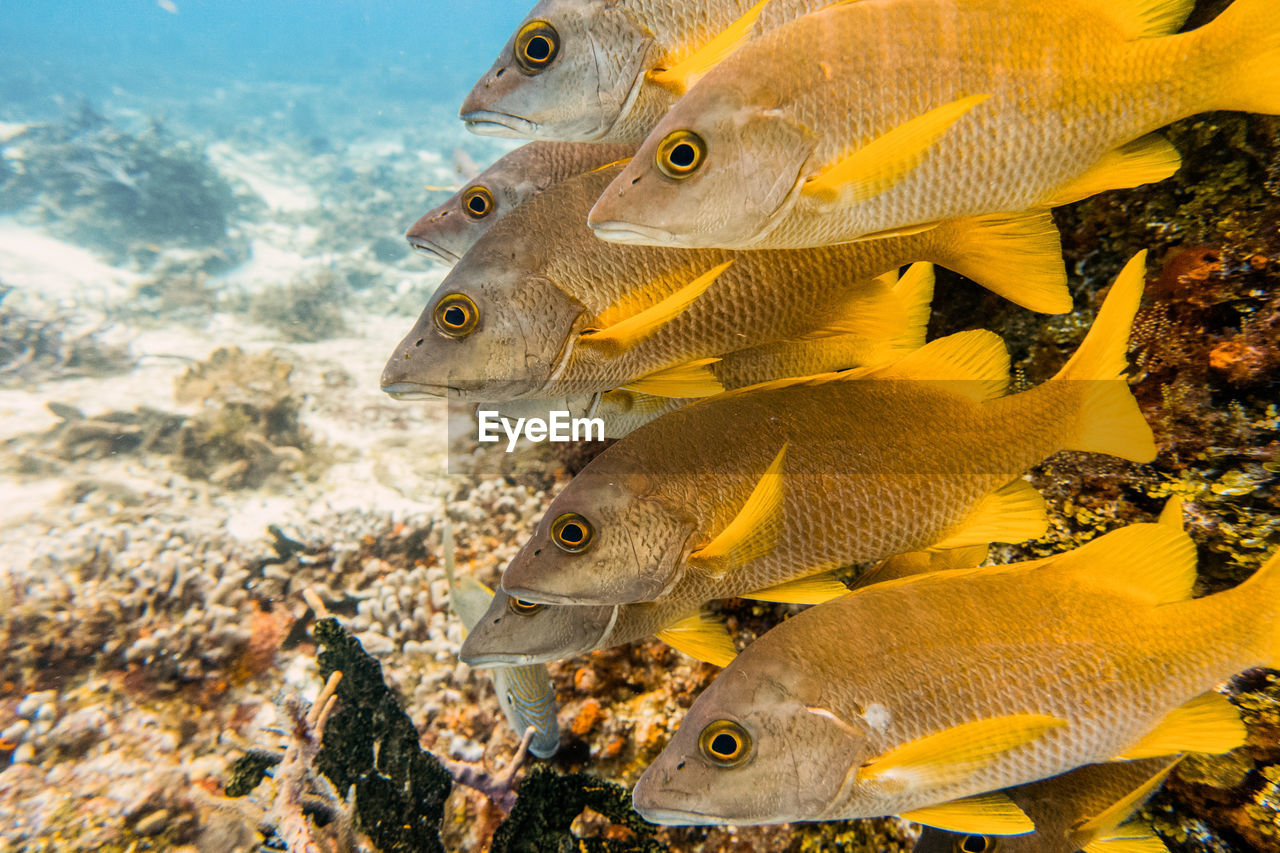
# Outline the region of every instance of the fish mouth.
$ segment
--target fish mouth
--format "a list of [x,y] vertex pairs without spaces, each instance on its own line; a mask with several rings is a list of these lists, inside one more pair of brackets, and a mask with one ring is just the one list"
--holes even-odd
[[665,246],[675,245],[674,236],[671,232],[649,226],[619,221],[590,222],[589,224],[596,236],[605,241],[622,244]]
[[440,246],[422,238],[414,236],[406,236],[407,241],[415,251],[428,257],[432,260],[437,261],[449,266],[453,266],[460,260],[460,256]]
[[508,667],[531,665],[546,662],[534,654],[496,653],[491,652],[474,654],[468,654],[464,652],[459,654],[459,659],[473,668]]
[[655,824],[676,826],[711,825],[729,825],[730,821],[724,819],[695,812],[669,808],[661,808],[649,807],[635,801],[633,796],[633,808],[646,820]]
[[447,386],[426,384],[410,382],[399,382],[381,385],[381,390],[393,398],[399,400],[418,400],[447,398],[451,392],[457,394],[456,390]]
[[479,135],[484,135],[511,138],[531,138],[539,127],[536,123],[518,116],[489,110],[476,110],[459,115],[468,130]]
[[579,596],[572,596],[538,590],[531,590],[518,586],[512,587],[504,584],[501,589],[509,596],[537,604],[554,605],[613,606],[614,602],[598,602],[585,600]]

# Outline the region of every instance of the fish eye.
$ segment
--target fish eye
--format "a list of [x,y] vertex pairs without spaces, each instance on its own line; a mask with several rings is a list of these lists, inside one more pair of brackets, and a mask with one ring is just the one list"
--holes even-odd
[[571,512],[563,514],[556,518],[552,524],[550,533],[553,541],[560,549],[570,553],[579,553],[587,549],[593,540],[594,533],[591,524],[580,514]]
[[744,762],[748,757],[752,747],[751,739],[745,729],[737,723],[729,720],[718,720],[707,725],[702,731],[699,738],[699,747],[705,758],[715,765],[728,768],[736,766]]
[[464,211],[470,218],[478,220],[483,218],[493,211],[495,204],[492,194],[485,186],[476,185],[467,189],[462,196],[462,206]]
[[467,336],[475,329],[478,322],[479,312],[474,302],[464,294],[454,293],[446,296],[437,304],[434,314],[435,325],[440,332],[446,336],[459,339]]
[[678,130],[670,133],[659,142],[656,154],[656,162],[661,174],[674,180],[680,180],[691,175],[701,166],[706,154],[706,143],[699,135],[687,130]]
[[544,605],[512,597],[508,601],[508,607],[514,614],[525,616],[531,615],[541,610]]
[[998,840],[990,837],[978,835],[965,835],[957,838],[953,846],[954,853],[995,853],[999,848]]
[[518,31],[514,45],[514,57],[518,66],[523,73],[530,75],[538,74],[552,63],[558,55],[559,47],[559,37],[555,28],[544,20],[534,20],[526,24]]

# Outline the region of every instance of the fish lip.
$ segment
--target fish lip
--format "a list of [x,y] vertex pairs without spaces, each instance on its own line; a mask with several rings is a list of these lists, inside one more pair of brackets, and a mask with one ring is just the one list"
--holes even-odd
[[649,808],[633,802],[633,807],[646,821],[663,825],[687,826],[702,825],[730,825],[730,821],[723,819],[695,812],[668,808]]
[[399,382],[381,385],[381,390],[394,399],[403,400],[445,399],[455,390],[447,386],[431,385],[412,382]]
[[622,244],[667,246],[674,245],[674,235],[670,232],[654,227],[614,220],[595,222],[589,220],[589,224],[596,236],[605,241]]
[[426,239],[414,236],[406,235],[406,240],[414,250],[427,256],[431,259],[452,266],[460,260],[460,256]]
[[508,667],[530,665],[542,662],[533,655],[510,653],[491,653],[471,655],[460,655],[459,659],[473,668]]
[[617,602],[606,602],[594,601],[578,596],[572,596],[538,590],[530,590],[524,587],[518,586],[510,587],[503,584],[502,589],[507,595],[537,604],[556,605],[613,606]]
[[474,110],[460,115],[468,130],[479,135],[484,135],[511,138],[529,138],[537,131],[538,125],[530,120],[510,114],[489,110]]

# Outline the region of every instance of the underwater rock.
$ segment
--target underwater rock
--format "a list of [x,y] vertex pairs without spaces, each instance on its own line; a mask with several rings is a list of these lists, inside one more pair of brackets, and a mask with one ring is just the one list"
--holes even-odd
[[89,376],[106,376],[128,372],[136,363],[127,345],[112,344],[103,339],[101,329],[77,332],[72,329],[72,317],[65,315],[36,317],[3,302],[12,289],[0,283],[0,387],[29,387],[35,383],[56,379]]

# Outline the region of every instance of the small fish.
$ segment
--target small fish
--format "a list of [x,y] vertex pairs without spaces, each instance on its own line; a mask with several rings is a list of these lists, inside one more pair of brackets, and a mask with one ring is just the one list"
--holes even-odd
[[1171,756],[1184,752],[1224,753],[1244,744],[1246,730],[1237,708],[1214,688],[1236,673],[1280,661],[1280,552],[1236,589],[1193,600],[1197,550],[1188,535],[1165,524],[1137,524],[1112,532],[1070,552],[1031,562],[925,574],[867,587],[793,617],[750,644],[695,702],[671,741],[639,780],[632,796],[637,810],[649,821],[671,824],[750,824],[892,815],[965,834],[1018,835],[1034,829],[1033,821],[1005,795],[989,793],[1051,777],[1090,764]]
[[550,186],[586,171],[629,157],[634,150],[633,146],[535,142],[521,147],[505,155],[469,182],[445,202],[425,214],[406,231],[406,240],[417,250],[448,266],[453,266],[494,223],[532,196]]
[[1036,538],[1047,528],[1042,499],[1020,473],[1062,449],[1097,452],[1145,462],[1156,456],[1152,435],[1123,377],[1129,329],[1142,297],[1145,253],[1140,253],[1120,273],[1083,344],[1054,379],[1022,393],[1005,396],[1010,365],[1004,343],[989,331],[964,332],[937,340],[890,365],[772,382],[728,392],[672,412],[636,430],[598,455],[561,491],[502,577],[502,590],[523,600],[553,604],[622,604],[680,596],[689,601],[752,595],[811,574],[909,552]]
[[534,6],[491,67],[467,95],[459,113],[470,131],[484,135],[574,141],[603,141],[639,143],[682,93],[710,68],[755,34],[827,4],[831,0],[701,0],[696,4],[654,0],[543,0]]
[[161,9],[171,14],[179,14],[179,9],[173,0],[157,0],[157,6]]
[[[535,665],[509,667],[496,665],[490,671],[497,700],[512,730],[520,737],[531,726],[536,730],[528,750],[538,757],[549,758],[558,750],[560,739],[555,691],[545,666]],[[467,632],[471,631],[484,615],[494,597],[493,591],[469,575],[459,578],[455,575],[453,538],[451,525],[446,520],[442,537],[443,559],[449,585],[451,607],[462,622]]]
[[954,221],[921,235],[803,251],[761,252],[698,251],[613,245],[598,240],[584,222],[587,209],[622,166],[613,165],[563,181],[535,196],[493,226],[445,277],[412,330],[397,347],[382,373],[383,391],[402,399],[439,396],[488,402],[591,394],[621,387],[662,396],[698,397],[723,390],[710,365],[727,353],[771,343],[848,333],[887,338],[886,330],[906,318],[868,311],[868,282],[915,260],[940,263],[1033,310],[1059,312],[1071,309],[1057,231],[1047,214],[1002,216]]
[[1193,6],[1192,0],[1074,0],[1068,3],[1030,3],[1025,0],[843,0],[760,35],[715,66],[665,115],[592,211],[589,221],[603,239],[667,246],[743,248],[788,248],[816,246],[927,227],[946,218],[1058,206],[1102,192],[1165,179],[1180,166],[1178,152],[1156,130],[1176,120],[1215,109],[1280,114],[1280,23],[1273,0],[1238,0],[1213,22],[1191,33],[1174,35]]
[[1008,796],[1036,825],[1035,833],[1022,836],[1004,837],[952,834],[926,826],[912,853],[1076,853],[1079,849],[1091,853],[1167,853],[1167,848],[1150,828],[1136,820],[1128,820],[1136,809],[1158,789],[1178,759],[1160,758],[1089,766],[1064,775],[1008,790]]

